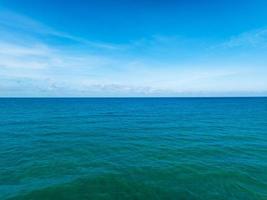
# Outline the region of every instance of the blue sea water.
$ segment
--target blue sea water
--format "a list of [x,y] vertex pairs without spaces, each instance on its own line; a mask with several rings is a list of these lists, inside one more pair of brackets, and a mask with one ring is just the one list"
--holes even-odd
[[63,200],[104,199],[146,199],[217,200],[267,200],[267,98],[43,98],[1,98],[0,103],[0,199],[25,200]]

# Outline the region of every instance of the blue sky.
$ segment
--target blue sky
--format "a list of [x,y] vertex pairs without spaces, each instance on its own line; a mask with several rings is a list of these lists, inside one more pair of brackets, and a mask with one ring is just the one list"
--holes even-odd
[[205,0],[167,0],[163,1],[141,0],[101,0],[95,1],[73,0],[0,0],[0,96],[38,96],[42,97],[59,96],[184,96],[267,96],[267,2],[263,0],[223,0],[219,1]]

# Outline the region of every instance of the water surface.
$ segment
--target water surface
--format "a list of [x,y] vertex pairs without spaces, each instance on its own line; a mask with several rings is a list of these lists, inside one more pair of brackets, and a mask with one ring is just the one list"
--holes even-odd
[[144,199],[223,200],[231,199],[250,200],[267,200],[267,98],[82,98],[36,99],[30,98],[24,99],[6,98],[0,100],[0,199],[19,200],[51,200],[116,199]]

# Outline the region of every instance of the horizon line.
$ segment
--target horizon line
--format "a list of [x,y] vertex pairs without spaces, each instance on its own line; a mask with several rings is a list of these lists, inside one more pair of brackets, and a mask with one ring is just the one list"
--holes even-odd
[[267,98],[267,96],[181,96],[183,97],[175,96],[105,96],[94,96],[90,97],[82,96],[66,96],[58,97],[54,96],[49,97],[43,96],[34,96],[30,97],[0,97],[0,99],[31,99],[29,98],[36,99],[58,99],[67,98],[72,99],[70,98],[76,99],[80,98],[81,99],[99,99],[118,98],[140,98]]

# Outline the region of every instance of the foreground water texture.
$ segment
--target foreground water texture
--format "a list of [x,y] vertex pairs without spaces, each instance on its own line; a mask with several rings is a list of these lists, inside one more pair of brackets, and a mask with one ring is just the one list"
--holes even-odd
[[78,99],[61,99],[0,99],[0,199],[19,200],[43,200],[124,199],[138,199],[223,200],[233,199],[248,200],[267,200],[267,98],[152,98],[144,99],[140,98]]

